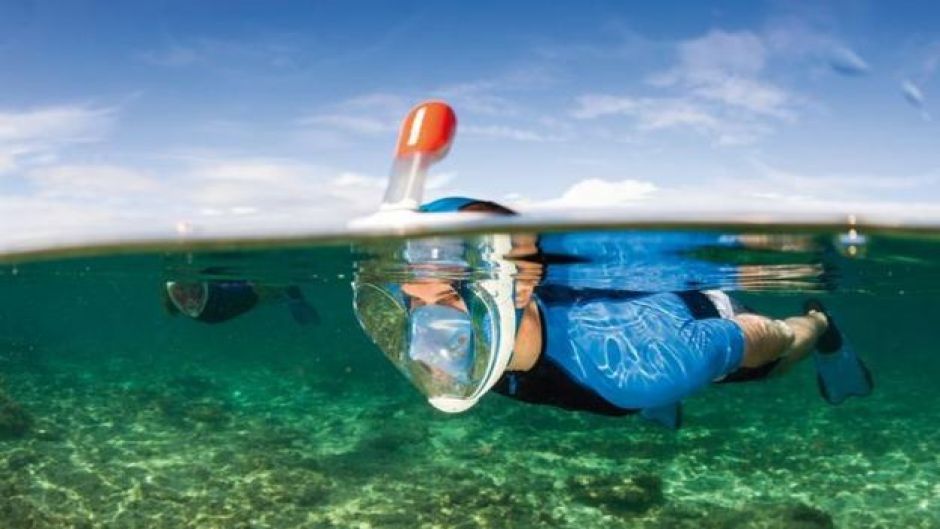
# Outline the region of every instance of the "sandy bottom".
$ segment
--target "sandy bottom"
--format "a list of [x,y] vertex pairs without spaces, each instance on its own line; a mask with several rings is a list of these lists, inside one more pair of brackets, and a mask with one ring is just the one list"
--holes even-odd
[[433,412],[399,382],[357,387],[338,376],[319,378],[306,370],[275,370],[261,366],[164,370],[115,361],[108,365],[2,366],[4,398],[0,399],[0,528],[453,528],[618,527],[791,528],[940,528],[940,404],[936,395],[879,393],[840,407],[829,407],[818,398],[808,369],[770,383],[714,388],[686,404],[686,427],[675,433],[635,418],[606,418],[523,405],[493,395],[471,413],[452,418]]

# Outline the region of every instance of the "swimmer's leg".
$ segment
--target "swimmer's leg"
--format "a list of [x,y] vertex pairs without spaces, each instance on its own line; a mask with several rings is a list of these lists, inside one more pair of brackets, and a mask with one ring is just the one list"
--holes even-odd
[[791,317],[784,320],[774,320],[758,314],[750,313],[736,314],[733,319],[741,328],[745,337],[745,348],[742,367],[753,368],[780,361],[774,372],[780,373],[785,371],[801,360],[807,357],[827,328],[827,321],[824,314],[817,312],[811,312],[805,315]]

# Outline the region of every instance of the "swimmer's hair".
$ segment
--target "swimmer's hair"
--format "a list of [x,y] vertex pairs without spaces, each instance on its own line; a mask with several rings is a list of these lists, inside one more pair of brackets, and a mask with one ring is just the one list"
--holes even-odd
[[515,211],[492,201],[476,201],[460,208],[460,211],[491,213],[502,215],[513,216],[519,214]]

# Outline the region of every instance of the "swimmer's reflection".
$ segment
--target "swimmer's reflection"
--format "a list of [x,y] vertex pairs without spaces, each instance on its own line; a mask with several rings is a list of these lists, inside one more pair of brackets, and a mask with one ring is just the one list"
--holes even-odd
[[175,316],[183,315],[200,322],[213,324],[228,321],[250,311],[264,303],[283,303],[296,323],[303,325],[319,324],[321,318],[315,308],[308,302],[301,289],[297,285],[279,286],[263,285],[252,281],[240,279],[226,279],[196,280],[183,279],[166,281],[162,290],[163,305],[168,314]]
[[[641,414],[672,426],[678,426],[680,401],[713,383],[755,381],[784,373],[793,365],[813,353],[823,397],[835,405],[851,395],[867,395],[873,388],[868,370],[848,345],[821,301],[807,299],[801,314],[774,320],[742,305],[723,290],[688,290],[645,292],[610,287],[600,288],[567,284],[551,274],[552,261],[541,240],[531,235],[489,235],[463,239],[432,239],[409,241],[398,255],[408,273],[401,275],[402,263],[363,262],[354,281],[356,313],[362,326],[386,355],[438,409],[450,412],[466,411],[491,389],[519,401],[611,415]],[[483,211],[496,214],[512,214],[508,209],[492,203],[467,199],[444,199],[425,206],[424,211]]]

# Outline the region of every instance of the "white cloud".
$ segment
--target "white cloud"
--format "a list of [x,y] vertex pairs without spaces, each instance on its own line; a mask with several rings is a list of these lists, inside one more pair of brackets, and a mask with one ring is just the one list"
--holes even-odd
[[353,147],[365,137],[385,135],[392,139],[397,132],[399,123],[410,107],[410,102],[404,97],[387,93],[374,93],[358,96],[325,106],[296,121],[295,137],[301,143],[320,150],[332,150]]
[[837,74],[852,77],[864,75],[871,71],[871,65],[855,50],[835,36],[810,25],[806,20],[795,18],[786,18],[773,21],[762,34],[763,40],[773,54],[783,57],[797,59],[806,59],[823,64]]
[[[161,173],[159,178],[133,167],[106,165],[54,165],[32,169],[24,175],[29,188],[19,194],[20,199],[35,205],[43,201],[80,207],[84,205],[121,215],[129,213],[158,216],[166,214],[193,215],[200,211],[225,212],[254,212],[268,214],[290,211],[321,212],[341,218],[370,211],[378,206],[387,179],[337,170],[290,159],[245,158],[200,156],[178,158],[176,166]],[[439,186],[447,183],[453,174],[434,175],[429,184]]]
[[755,117],[737,114],[732,120],[721,109],[695,98],[639,98],[598,94],[590,94],[576,98],[576,106],[571,113],[574,118],[587,119],[608,116],[628,116],[634,119],[634,127],[640,131],[652,131],[668,129],[692,130],[711,138],[719,145],[738,145],[751,143],[769,132],[769,127]]
[[651,197],[657,190],[657,186],[650,182],[628,179],[617,181],[613,181],[596,178],[588,178],[575,183],[567,189],[557,198],[540,201],[524,201],[517,198],[517,204],[531,210],[546,208],[596,208],[611,207],[645,200]]
[[373,111],[376,110],[381,110],[398,112],[402,110],[407,110],[414,102],[403,96],[396,94],[381,92],[376,92],[353,97],[343,101],[338,107],[344,108]]
[[534,91],[552,86],[556,80],[550,72],[544,69],[528,67],[509,71],[495,77],[491,76],[483,79],[455,83],[439,87],[429,93],[434,97],[440,97],[450,102],[462,112],[499,118],[516,117],[525,114],[525,105],[517,98],[512,98],[512,94],[522,93],[529,95]]
[[785,91],[768,83],[748,78],[728,76],[700,84],[694,88],[694,92],[705,99],[716,101],[730,107],[739,107],[759,115],[765,115],[780,118],[791,118],[795,112],[791,109],[792,97]]
[[29,110],[0,112],[0,173],[12,171],[22,164],[40,163],[49,161],[55,157],[57,151],[69,145],[100,141],[110,129],[114,120],[114,110],[77,105],[70,105],[39,108]]
[[101,133],[102,126],[111,113],[109,110],[93,109],[77,106],[58,106],[19,112],[0,112],[0,142],[28,142],[33,140],[86,141],[97,139]]
[[571,113],[573,117],[580,119],[588,119],[612,115],[631,115],[637,113],[638,105],[636,98],[625,96],[618,96],[603,94],[588,94],[578,97],[576,100],[577,107]]
[[702,99],[731,107],[737,107],[756,114],[778,117],[791,116],[791,96],[784,90],[760,78],[767,64],[767,49],[760,37],[750,31],[732,32],[713,30],[702,37],[683,42],[678,45],[678,64],[671,69],[651,77],[650,81],[654,86],[667,87],[677,86]]
[[[246,158],[220,155],[214,157],[204,153],[200,156],[182,158],[186,165],[180,169],[180,176],[172,180],[186,185],[176,188],[175,200],[189,211],[207,208],[215,212],[231,212],[238,208],[252,208],[252,212],[261,215],[288,215],[293,212],[306,219],[322,216],[323,220],[338,221],[369,213],[378,208],[388,181],[387,177],[370,175],[311,164],[302,160],[271,158]],[[428,175],[426,190],[445,192],[457,175],[452,172],[435,172]]]
[[559,136],[553,136],[547,135],[531,130],[501,125],[487,125],[483,126],[471,125],[461,127],[460,132],[467,135],[490,139],[502,139],[526,142],[555,142],[564,140]]
[[720,121],[701,106],[687,100],[662,98],[658,99],[649,98],[641,100],[638,107],[639,127],[643,129],[654,130],[675,127],[690,127],[712,131],[717,130],[721,125]]
[[670,129],[693,130],[712,139],[718,145],[739,145],[752,143],[771,132],[778,122],[795,120],[799,99],[788,91],[764,79],[770,51],[761,36],[750,31],[730,32],[713,30],[700,37],[676,44],[676,65],[647,77],[648,85],[667,93],[663,95],[642,97],[626,94],[586,94],[576,98],[572,116],[580,120],[619,115],[632,117],[636,131],[652,131]]
[[444,87],[434,91],[435,96],[440,97],[451,102],[462,109],[470,113],[482,115],[504,117],[517,115],[519,111],[518,105],[504,96],[497,94],[499,87],[497,81],[488,80],[482,81],[462,83]]
[[328,181],[325,190],[333,197],[342,201],[350,208],[363,213],[377,209],[388,179],[373,177],[351,172],[345,172]]
[[731,75],[750,76],[758,74],[765,68],[767,51],[762,39],[750,31],[728,32],[720,30],[713,30],[703,36],[680,43],[678,47],[679,62],[675,71],[676,75],[692,80],[708,80],[717,75]]
[[198,67],[228,74],[246,72],[259,68],[271,72],[296,70],[303,65],[304,57],[311,45],[303,35],[288,33],[275,33],[245,38],[198,38],[172,41],[163,47],[136,52],[136,57],[147,63],[168,68],[185,68]]
[[804,172],[778,167],[753,158],[749,163],[755,178],[747,180],[735,179],[732,185],[738,185],[753,192],[770,193],[775,192],[791,195],[810,196],[826,200],[839,200],[860,199],[875,196],[885,200],[900,200],[904,195],[933,196],[940,193],[940,179],[936,173],[916,175],[890,175],[847,173],[820,173]]
[[190,165],[188,176],[197,182],[202,181],[246,182],[250,184],[264,184],[277,185],[281,183],[302,179],[316,172],[316,168],[294,160],[257,158],[221,157],[196,158],[189,160]]
[[396,131],[396,127],[394,121],[386,120],[363,116],[356,116],[345,114],[325,114],[309,116],[298,121],[302,125],[306,125],[323,126],[354,134],[365,135],[383,134]]
[[133,199],[137,195],[165,191],[165,183],[132,168],[108,165],[58,165],[38,168],[29,171],[26,176],[29,182],[34,186],[39,197],[107,201],[114,198]]

